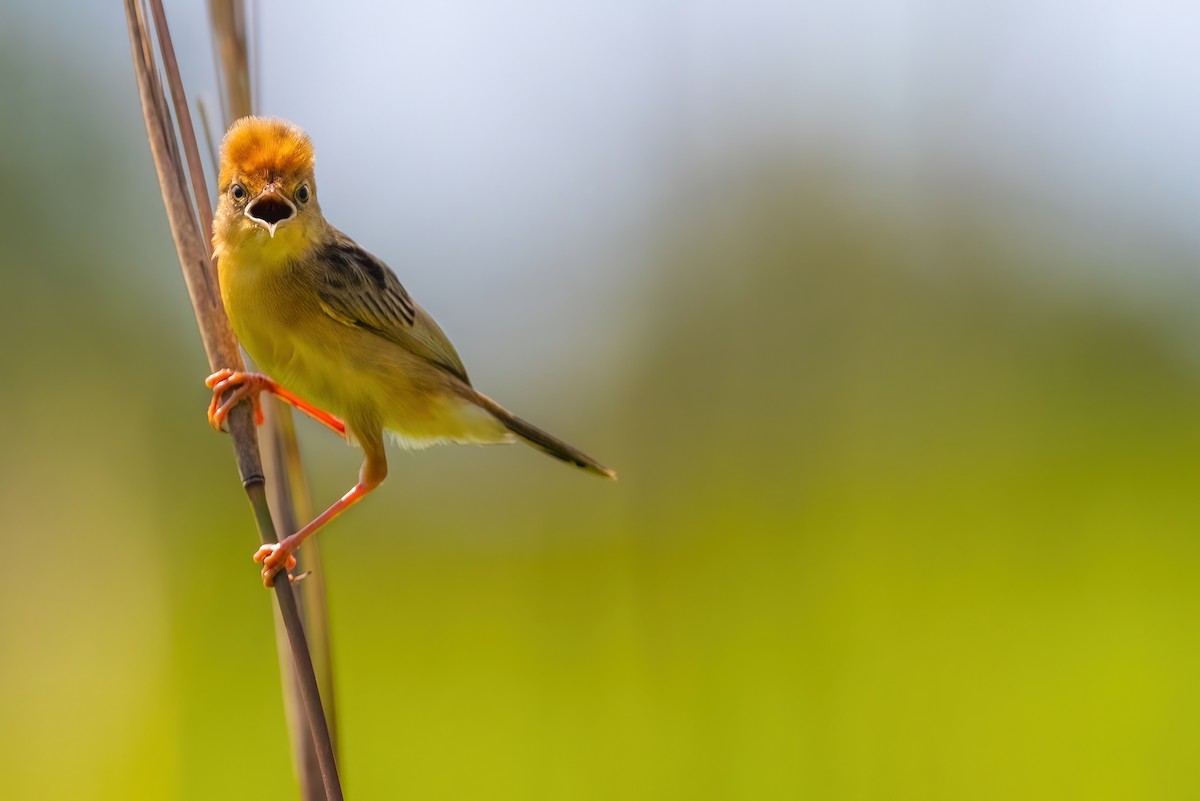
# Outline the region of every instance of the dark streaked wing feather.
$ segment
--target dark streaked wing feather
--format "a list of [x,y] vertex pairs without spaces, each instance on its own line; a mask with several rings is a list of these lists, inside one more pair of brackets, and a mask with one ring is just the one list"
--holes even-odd
[[320,247],[316,258],[323,267],[318,292],[321,306],[330,317],[346,325],[366,329],[440,366],[469,385],[469,379],[458,355],[446,336],[428,314],[413,301],[398,279],[384,263],[363,249],[339,231],[333,228],[333,237]]

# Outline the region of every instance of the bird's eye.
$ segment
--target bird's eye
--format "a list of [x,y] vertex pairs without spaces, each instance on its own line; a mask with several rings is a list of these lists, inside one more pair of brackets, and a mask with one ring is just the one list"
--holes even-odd
[[307,184],[302,184],[296,192],[296,199],[301,203],[306,203],[310,197],[310,191]]
[[246,199],[247,195],[246,189],[240,183],[233,183],[230,188],[231,197],[236,201],[241,201]]

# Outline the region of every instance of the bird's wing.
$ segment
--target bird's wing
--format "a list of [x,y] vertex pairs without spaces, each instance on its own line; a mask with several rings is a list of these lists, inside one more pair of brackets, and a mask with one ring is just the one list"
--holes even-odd
[[453,345],[429,315],[413,301],[398,279],[384,263],[360,247],[348,237],[335,230],[332,238],[321,246],[316,258],[323,268],[318,285],[320,305],[329,316],[343,324],[368,330],[438,365],[469,385],[467,373]]

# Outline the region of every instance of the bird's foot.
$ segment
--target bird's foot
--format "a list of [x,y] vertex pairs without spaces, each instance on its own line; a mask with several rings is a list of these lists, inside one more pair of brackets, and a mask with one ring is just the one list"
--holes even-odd
[[[293,553],[294,548],[289,547],[282,543],[276,543],[261,546],[256,552],[253,557],[254,562],[262,565],[262,574],[264,585],[269,588],[273,587],[276,574],[281,571],[290,571],[296,567],[297,561]],[[304,576],[293,579],[290,575],[288,580],[298,580]]]
[[[257,424],[261,425],[264,419],[258,395],[263,391],[276,391],[277,387],[274,382],[260,374],[237,371],[226,368],[211,374],[205,381],[206,386],[214,392],[208,408],[208,419],[211,426],[218,432],[222,431],[229,412],[239,403],[249,397],[253,405],[255,419]],[[224,397],[227,391],[229,396]]]

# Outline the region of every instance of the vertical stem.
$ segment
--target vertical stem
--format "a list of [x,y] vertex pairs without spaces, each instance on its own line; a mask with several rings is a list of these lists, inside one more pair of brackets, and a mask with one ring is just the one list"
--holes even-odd
[[[180,128],[187,165],[190,171],[192,188],[203,231],[212,232],[213,219],[193,124],[183,87],[173,45],[167,25],[162,0],[150,0],[160,46],[160,54],[163,60],[177,120]],[[204,241],[206,250],[211,258],[211,241],[205,236]]]
[[[293,667],[283,617],[277,613],[275,619],[283,691],[294,763],[304,801],[319,801],[324,798],[320,768],[313,742],[306,725],[300,682]],[[301,517],[289,478],[302,482],[302,477],[288,467],[284,451],[286,447],[284,426],[293,422],[290,409],[280,402],[263,403],[265,422],[260,431],[270,505],[280,530],[291,532],[298,530]],[[311,654],[335,753],[337,746],[330,684],[325,681],[329,676],[327,631],[322,626],[314,627],[314,620],[324,622],[324,594],[315,599],[309,596],[320,576],[318,572],[309,576],[295,587],[301,619],[308,636]],[[312,553],[297,555],[297,573],[302,574],[313,569]],[[316,616],[309,613],[312,609],[318,609]]]
[[[279,531],[290,533],[313,516],[291,408],[268,395],[260,398],[266,423],[258,429],[269,500]],[[225,129],[237,119],[254,113],[256,69],[252,69],[251,53],[258,55],[256,31],[248,17],[248,4],[240,0],[208,0]],[[328,607],[319,543],[313,541],[297,556],[297,572],[310,574],[297,588],[297,602],[306,632],[333,747],[337,753],[336,707],[333,694],[332,661]],[[299,683],[294,671],[282,617],[277,612],[275,621],[282,685],[295,768],[303,800],[318,801],[324,797],[319,762],[306,723]]]
[[[201,235],[197,207],[187,200],[187,182],[176,146],[175,133],[166,105],[146,29],[146,22],[135,0],[124,0],[133,62],[150,146],[177,252],[211,369],[243,366],[236,342],[211,278],[208,239]],[[283,619],[328,801],[343,801],[333,749],[300,616],[290,581],[275,581],[276,599]],[[248,404],[239,404],[229,416],[229,426],[239,472],[256,520],[262,543],[269,544],[278,540],[267,501],[252,412]],[[201,215],[207,214],[207,193],[199,163],[198,151],[185,102],[181,108],[182,86],[160,0],[152,0],[167,76],[177,101],[176,118],[190,122],[181,132],[191,163],[193,184]]]

